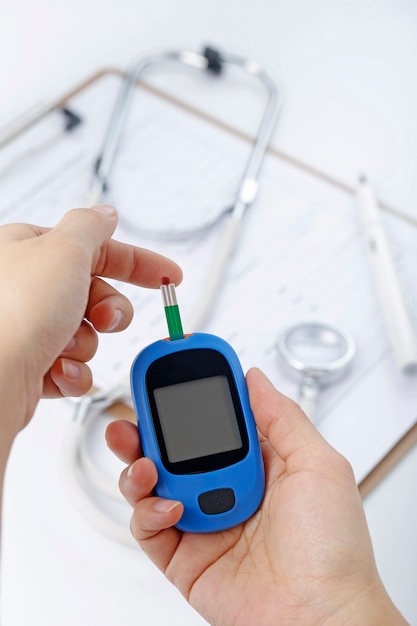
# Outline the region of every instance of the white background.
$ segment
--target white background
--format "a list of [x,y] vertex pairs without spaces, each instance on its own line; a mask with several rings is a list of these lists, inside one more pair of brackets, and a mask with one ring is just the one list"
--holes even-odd
[[[100,0],[45,1],[1,0],[0,8],[0,127],[35,104],[54,99],[98,69],[111,66],[124,67],[132,57],[155,47],[198,47],[207,42],[251,56],[263,64],[283,89],[285,101],[274,142],[275,146],[350,184],[354,184],[359,172],[366,171],[380,198],[417,219],[417,43],[417,4],[412,0],[289,1],[265,0],[216,0],[209,2],[178,0]],[[415,504],[417,451],[413,450],[364,502],[381,575],[393,599],[412,624],[417,624],[416,566],[417,562],[417,508]],[[253,133],[251,112],[236,111],[227,98],[222,102],[200,101],[198,93],[178,93],[228,121]],[[77,613],[78,624],[95,623],[90,609]],[[115,604],[122,603],[126,588],[117,589],[117,577],[111,593]],[[36,567],[52,567],[53,560],[43,551]],[[34,612],[31,623],[47,624],[46,617]],[[142,622],[139,608],[138,614],[123,623]],[[32,569],[22,553],[20,567]],[[48,550],[48,543],[40,541],[39,550]],[[72,585],[61,572],[63,586]],[[171,89],[178,92],[179,86],[172,83]],[[3,626],[16,623],[9,619]],[[31,530],[28,515],[27,532]]]

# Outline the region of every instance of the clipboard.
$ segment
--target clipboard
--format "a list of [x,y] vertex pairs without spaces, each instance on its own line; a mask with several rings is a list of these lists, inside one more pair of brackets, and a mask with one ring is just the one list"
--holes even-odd
[[[383,455],[358,482],[360,493],[364,498],[394,466],[417,442],[417,413],[411,423],[401,435],[393,440]],[[72,90],[57,102],[52,105],[48,105],[35,115],[31,115],[28,119],[22,120],[1,138],[0,148],[6,146],[20,137],[37,122],[48,117],[51,113],[66,106],[70,106],[74,100],[104,79],[111,77],[119,79],[123,76],[122,72],[116,69],[104,69]],[[287,154],[270,147],[268,153],[271,161],[277,160],[291,171],[292,176],[300,175],[309,181],[310,188],[314,189],[315,183],[326,186],[330,193],[343,194],[350,202],[354,202],[355,189],[339,181]],[[253,142],[253,137],[239,131],[201,111],[156,88],[141,82],[141,87],[151,96],[168,104],[185,114],[191,116],[194,120],[198,120],[214,129],[249,145]],[[417,227],[417,222],[411,218],[402,214],[395,208],[384,203],[380,203],[381,207],[386,215],[398,220],[412,228]],[[117,418],[135,421],[133,411],[126,405],[116,403],[111,410],[111,414]]]

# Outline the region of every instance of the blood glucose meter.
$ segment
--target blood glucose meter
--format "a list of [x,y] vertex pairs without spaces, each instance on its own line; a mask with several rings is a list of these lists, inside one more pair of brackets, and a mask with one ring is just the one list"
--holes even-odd
[[161,286],[171,338],[155,342],[140,352],[134,361],[131,372],[131,389],[144,455],[152,459],[156,466],[159,478],[154,491],[157,496],[182,501],[185,512],[176,527],[184,531],[198,533],[221,531],[245,521],[258,509],[264,490],[264,471],[260,446],[254,419],[249,403],[247,387],[241,365],[235,352],[227,342],[214,335],[199,333],[183,336],[173,283]]

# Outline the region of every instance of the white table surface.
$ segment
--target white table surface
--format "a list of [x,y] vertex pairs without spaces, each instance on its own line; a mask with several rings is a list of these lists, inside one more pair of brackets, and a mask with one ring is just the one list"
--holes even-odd
[[[99,4],[90,0],[34,0],[2,3],[0,26],[0,127],[37,103],[53,100],[102,67],[125,67],[129,60],[143,51],[162,46],[199,48],[203,42],[221,46],[258,59],[283,88],[285,103],[273,145],[352,185],[361,171],[367,172],[380,198],[417,219],[417,34],[417,4],[412,0],[291,1],[257,0],[214,0],[210,2],[179,0],[103,0]],[[42,477],[56,469],[45,464],[56,459],[45,454],[31,477],[24,464],[35,444],[41,445],[53,411],[56,419],[68,420],[68,408],[60,404],[41,403],[37,422],[17,441],[10,465],[6,508],[9,545],[5,545],[6,565],[2,574],[12,582],[2,584],[9,594],[2,626],[22,625],[24,597],[31,597],[29,618],[32,624],[53,625],[53,614],[65,603],[73,612],[64,610],[58,624],[94,624],[94,611],[88,603],[88,591],[75,582],[77,570],[86,566],[76,561],[79,549],[74,543],[74,560],[57,572],[54,568],[54,531],[48,523],[48,496],[42,492]],[[381,577],[393,599],[412,625],[417,623],[416,567],[417,563],[417,507],[414,500],[417,489],[417,450],[412,450],[364,501]],[[143,555],[110,544],[86,527],[89,548],[95,554],[104,548],[123,571],[111,578],[101,571],[103,585],[111,585],[111,595],[105,595],[109,624],[165,623],[162,609],[153,619],[152,602],[163,588],[172,624],[197,624],[201,622],[151,569],[144,582],[137,616],[128,614],[120,609],[135,590],[129,571],[140,561],[144,580],[148,565],[143,564]],[[237,113],[227,97],[220,103],[181,92],[181,85],[164,83],[160,85],[250,132],[254,130],[252,110]],[[20,482],[24,475],[40,491],[27,493]],[[60,593],[49,594],[47,585],[55,589],[58,577]],[[74,610],[74,593],[79,594]]]

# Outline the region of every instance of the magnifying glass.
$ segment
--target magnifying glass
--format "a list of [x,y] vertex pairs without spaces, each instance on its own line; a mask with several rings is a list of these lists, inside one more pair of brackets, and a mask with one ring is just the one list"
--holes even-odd
[[303,322],[288,327],[281,332],[277,339],[276,347],[282,360],[293,374],[297,374],[301,380],[299,388],[298,402],[312,421],[315,417],[317,406],[318,393],[322,387],[337,381],[346,374],[356,351],[356,345],[352,335],[345,330],[327,324],[312,322]]

